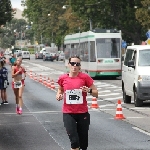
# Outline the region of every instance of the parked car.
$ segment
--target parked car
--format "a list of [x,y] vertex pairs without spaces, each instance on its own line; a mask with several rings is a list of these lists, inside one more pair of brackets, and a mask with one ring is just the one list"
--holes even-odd
[[61,52],[58,57],[58,61],[64,61],[65,60],[65,56],[63,52]]
[[122,68],[122,85],[123,97],[124,103],[131,103],[131,97],[133,96],[135,107],[140,107],[143,105],[143,101],[148,100],[150,100],[150,59],[150,45],[135,45],[133,46],[128,46],[125,54],[124,61]]
[[46,52],[43,54],[43,61],[49,60],[52,61],[56,59],[56,53],[52,53]]
[[16,53],[17,57],[21,56],[22,54],[22,50],[16,50]]
[[9,55],[9,51],[6,50],[4,53],[4,55]]
[[35,59],[43,59],[43,53],[41,53],[37,51],[36,53],[35,51]]
[[29,59],[30,61],[30,52],[28,51],[22,51],[22,56],[21,54],[22,59]]

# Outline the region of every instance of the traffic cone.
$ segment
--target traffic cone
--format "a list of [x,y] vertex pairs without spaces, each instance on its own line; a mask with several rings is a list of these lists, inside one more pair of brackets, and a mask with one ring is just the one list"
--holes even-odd
[[41,74],[38,81],[41,83],[42,83],[42,76]]
[[47,88],[47,78],[45,76],[44,84]]
[[30,71],[30,77],[32,80],[33,75],[32,77],[32,71]]
[[118,105],[117,106],[115,119],[125,119],[125,117],[123,115],[121,103],[121,100],[118,100]]
[[48,77],[47,83],[47,87],[50,88],[51,88],[50,78]]
[[52,79],[51,84],[51,89],[55,89],[54,81]]
[[90,107],[91,108],[99,108],[97,101],[97,98],[95,97],[92,98],[92,103]]
[[37,81],[37,74],[35,72],[34,80]]
[[43,77],[43,81],[42,84],[45,85],[46,85],[46,77]]

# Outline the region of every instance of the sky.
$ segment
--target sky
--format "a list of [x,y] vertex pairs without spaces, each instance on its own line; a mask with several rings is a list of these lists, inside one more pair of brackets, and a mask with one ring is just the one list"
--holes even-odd
[[11,0],[11,3],[13,8],[17,8],[21,10],[23,10],[23,7],[21,5],[21,0]]

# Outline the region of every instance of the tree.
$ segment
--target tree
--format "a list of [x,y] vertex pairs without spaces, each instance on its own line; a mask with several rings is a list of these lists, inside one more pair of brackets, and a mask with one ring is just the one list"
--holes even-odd
[[[140,22],[136,19],[135,14],[135,10],[136,12],[135,6],[139,7],[143,6],[141,4],[141,0],[126,0],[122,1],[114,0],[100,0],[102,1],[96,0],[88,0],[80,1],[82,0],[77,0],[72,3],[72,5],[73,11],[77,12],[80,17],[84,20],[90,19],[92,20],[93,28],[104,28],[109,29],[109,28],[121,30],[123,34],[123,39],[127,40],[129,42],[134,42],[135,44],[139,44],[141,39],[143,36],[143,28]],[[87,27],[85,24],[85,30],[89,30],[89,23]]]
[[143,0],[141,1],[142,7],[137,7],[136,12],[136,16],[137,20],[141,23],[144,28],[148,30],[149,28],[150,30],[150,1],[148,0]]
[[12,18],[13,13],[13,9],[11,8],[11,4],[10,0],[0,0],[0,26],[3,25],[5,25],[7,21],[8,23]]

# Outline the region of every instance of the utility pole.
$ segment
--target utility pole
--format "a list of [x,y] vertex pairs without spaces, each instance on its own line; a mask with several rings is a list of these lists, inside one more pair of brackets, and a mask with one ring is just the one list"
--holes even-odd
[[90,17],[89,21],[90,25],[90,29],[92,32],[92,21]]

